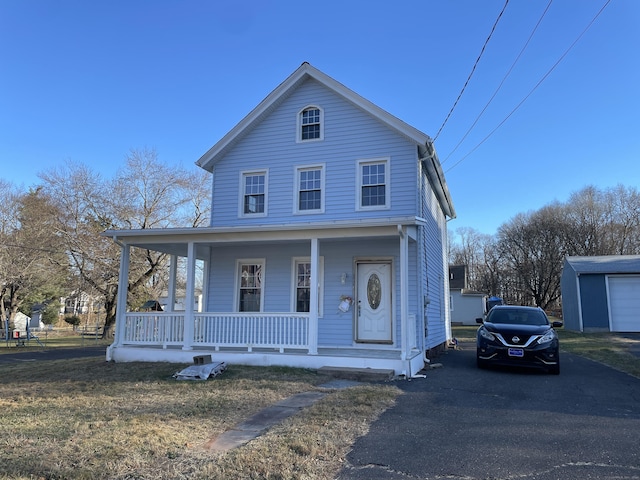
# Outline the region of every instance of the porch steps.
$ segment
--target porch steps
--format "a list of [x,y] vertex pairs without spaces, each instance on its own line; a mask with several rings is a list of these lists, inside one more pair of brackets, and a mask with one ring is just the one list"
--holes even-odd
[[393,379],[395,371],[392,369],[356,368],[352,367],[324,366],[317,370],[319,374],[327,375],[335,378],[365,382],[370,382],[389,381]]

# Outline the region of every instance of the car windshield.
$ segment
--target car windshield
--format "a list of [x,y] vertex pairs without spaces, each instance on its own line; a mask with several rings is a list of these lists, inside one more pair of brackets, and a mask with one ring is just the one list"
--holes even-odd
[[548,321],[544,313],[538,310],[506,309],[493,309],[488,316],[487,321],[496,324],[532,325],[547,325]]

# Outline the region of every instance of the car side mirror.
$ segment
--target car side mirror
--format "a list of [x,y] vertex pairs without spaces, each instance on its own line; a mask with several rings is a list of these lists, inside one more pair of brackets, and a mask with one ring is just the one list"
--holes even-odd
[[483,323],[483,318],[476,318],[476,323],[481,324]]
[[563,326],[563,322],[561,321],[554,321],[553,320],[552,325],[555,328],[559,328]]

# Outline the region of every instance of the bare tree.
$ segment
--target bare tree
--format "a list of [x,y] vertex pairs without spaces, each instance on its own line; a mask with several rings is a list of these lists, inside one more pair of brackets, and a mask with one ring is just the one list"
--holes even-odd
[[472,229],[457,229],[459,242],[450,245],[450,262],[468,265],[470,273],[470,286],[477,290],[499,295],[511,303],[525,304],[534,303],[545,308],[552,306],[559,301],[561,271],[565,255],[597,255],[640,254],[640,194],[636,188],[619,185],[614,188],[602,190],[594,186],[588,186],[572,194],[566,203],[553,203],[533,212],[518,215],[502,225],[496,237],[485,237]]
[[468,286],[473,290],[485,292],[491,295],[502,295],[501,277],[504,275],[501,256],[496,244],[494,236],[484,234],[472,228],[463,227],[456,230],[456,235],[460,242],[450,245],[449,262],[453,265],[466,265],[468,275]]
[[620,185],[605,192],[604,196],[606,204],[611,212],[611,221],[608,226],[611,248],[613,254],[640,254],[640,194],[637,189]]
[[0,270],[2,274],[0,282],[0,313],[3,319],[8,317],[11,322],[19,310],[29,313],[33,303],[50,303],[57,300],[66,280],[66,265],[60,266],[65,257],[53,225],[57,210],[38,189],[25,193],[6,185],[0,185],[2,192],[0,222]]
[[515,288],[519,298],[517,303],[527,304],[531,301],[542,308],[547,308],[552,305],[560,298],[560,278],[565,252],[566,226],[562,220],[562,206],[558,204],[551,204],[535,212],[527,214],[519,214],[509,222],[501,226],[498,233],[498,240],[502,256],[507,262],[516,279]]
[[600,252],[604,252],[604,231],[607,215],[600,192],[595,187],[590,186],[572,194],[565,207],[565,218],[569,229],[567,236],[570,251],[575,255],[594,255]]
[[[49,194],[57,203],[62,213],[58,222],[59,233],[64,238],[73,273],[102,296],[106,313],[105,332],[115,323],[120,250],[113,240],[99,236],[105,229],[144,229],[186,226],[197,226],[204,221],[208,208],[202,200],[205,196],[201,191],[205,181],[193,185],[194,174],[162,163],[158,160],[156,150],[131,150],[126,165],[113,180],[107,181],[85,166],[71,163],[64,168],[51,170],[41,175]],[[167,260],[166,254],[135,248],[131,252],[131,261],[128,290],[131,306],[158,295],[167,283],[160,273]],[[199,207],[193,213],[194,203]]]

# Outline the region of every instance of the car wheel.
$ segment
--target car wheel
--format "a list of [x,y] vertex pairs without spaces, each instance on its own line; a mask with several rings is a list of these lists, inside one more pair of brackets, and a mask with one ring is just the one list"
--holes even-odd
[[557,364],[553,366],[549,369],[549,373],[550,373],[554,375],[559,375],[560,371],[560,366],[559,361]]

